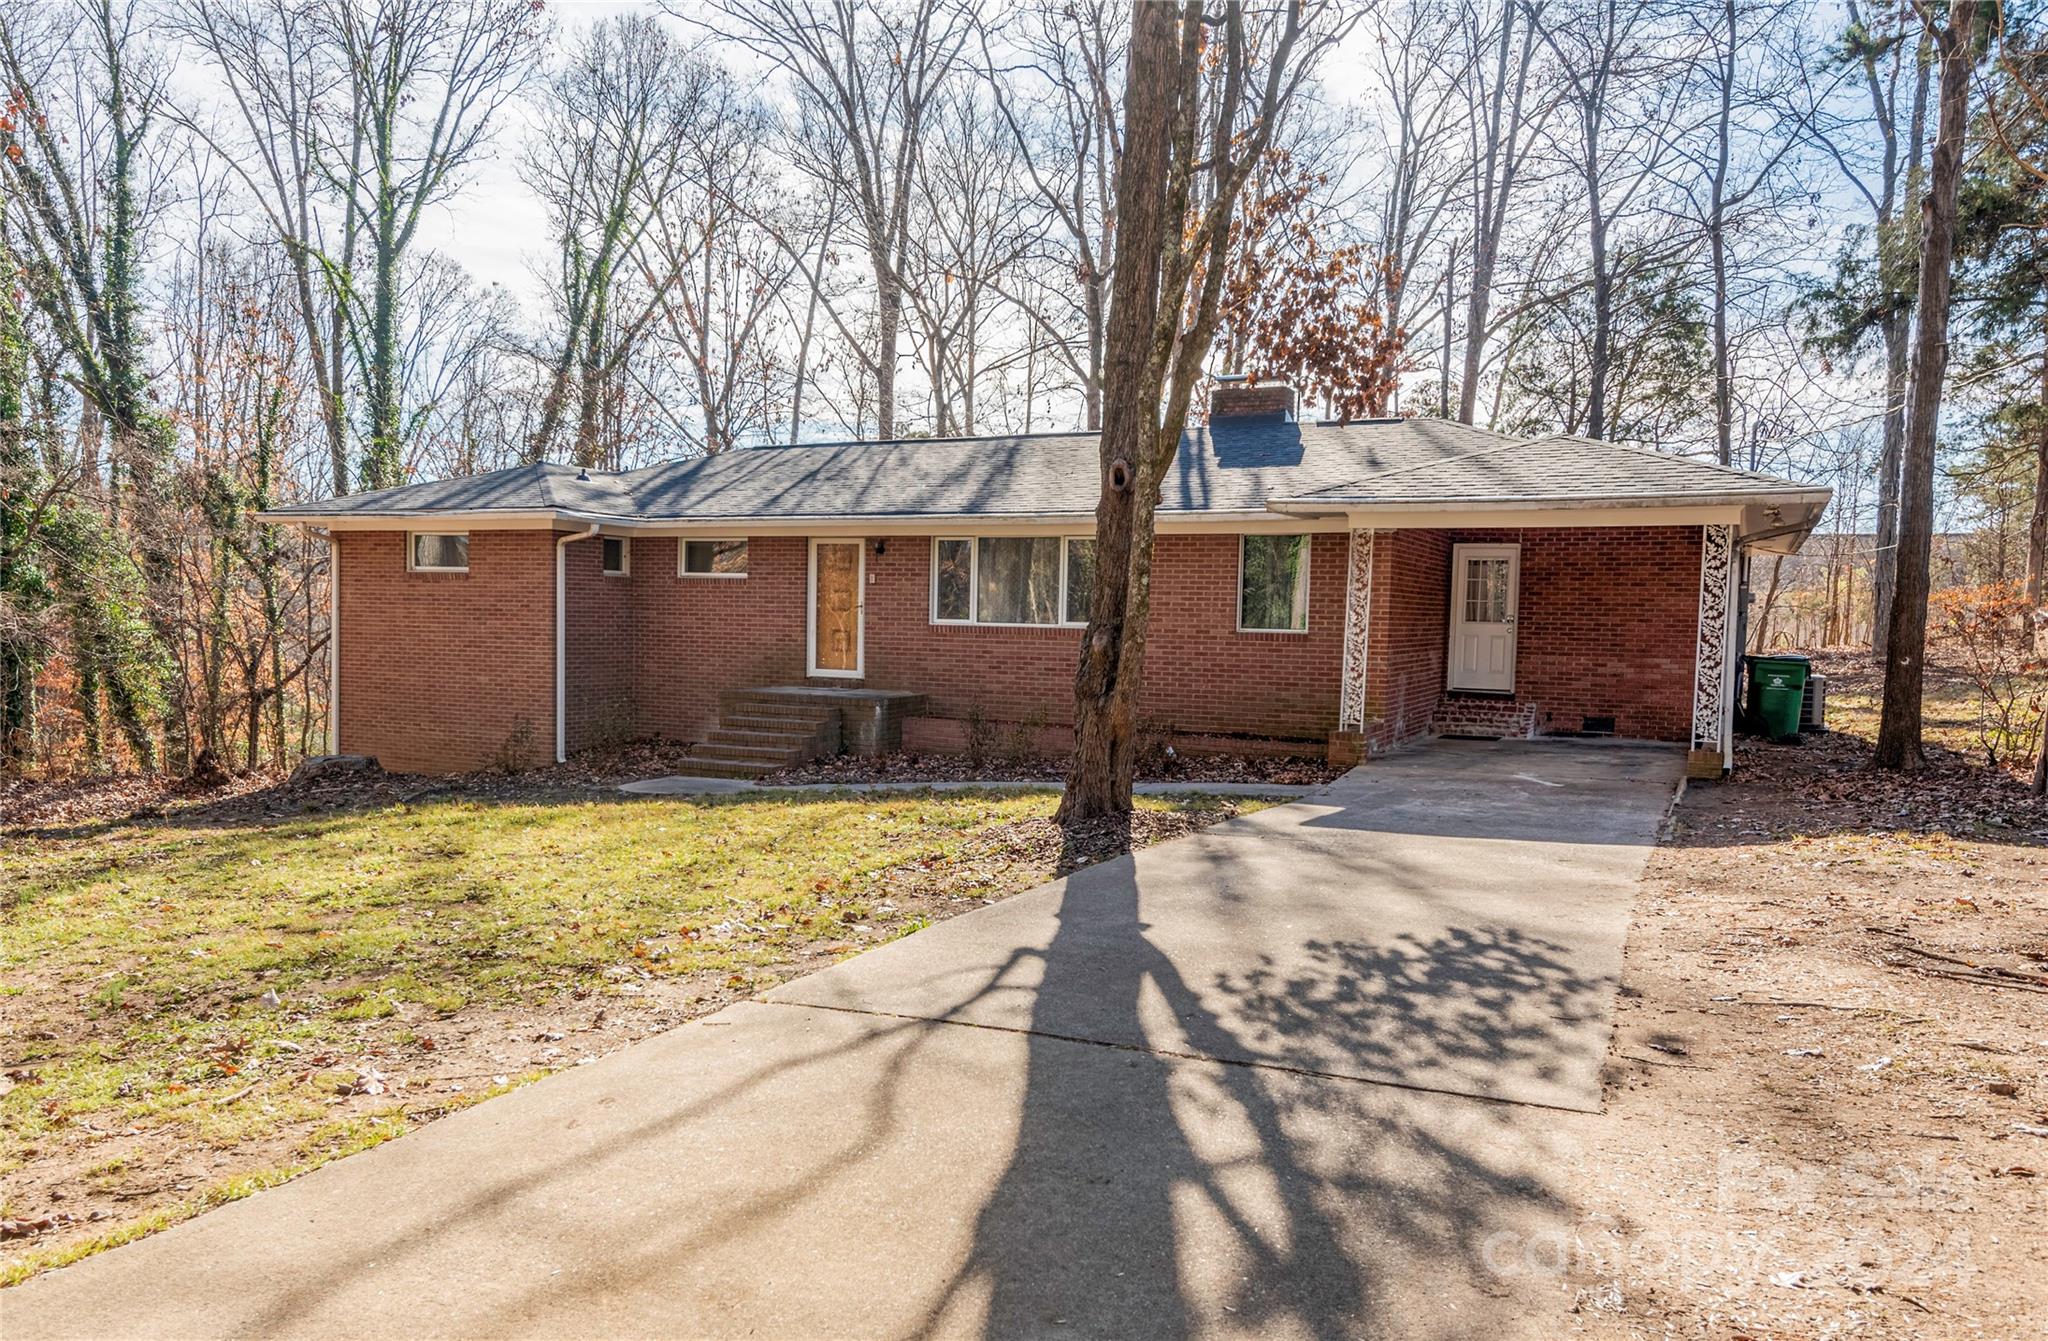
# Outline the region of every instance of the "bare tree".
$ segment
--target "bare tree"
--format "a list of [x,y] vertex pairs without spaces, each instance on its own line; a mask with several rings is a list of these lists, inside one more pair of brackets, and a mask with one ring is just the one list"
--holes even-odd
[[1911,769],[1925,761],[1920,732],[1934,503],[1933,489],[1936,441],[1948,354],[1949,306],[1964,139],[1968,129],[1970,84],[1977,59],[1978,0],[1952,0],[1945,21],[1927,9],[1921,12],[1939,58],[1938,126],[1932,149],[1927,192],[1923,201],[1918,287],[1901,480],[1897,583],[1891,608],[1879,733],[1872,762],[1880,768]]
[[1113,183],[1120,151],[1117,82],[1127,38],[1124,8],[1113,0],[1041,0],[1007,13],[1001,29],[1008,44],[999,54],[991,45],[987,23],[982,30],[984,73],[1005,123],[1020,150],[1023,168],[1046,215],[1047,268],[1052,272],[1040,292],[1060,296],[1067,311],[1047,312],[1043,302],[1020,301],[1019,306],[1046,337],[1045,349],[1071,372],[1083,395],[1083,426],[1092,431],[1101,427],[1105,319],[1114,252]]
[[1032,242],[1024,217],[1026,198],[1016,151],[984,89],[963,82],[943,95],[915,175],[917,187],[909,247],[911,277],[904,290],[915,322],[916,350],[930,387],[934,432],[940,436],[972,435],[976,430],[980,382],[1039,341],[1038,333],[1025,328],[1020,346],[1001,338],[1000,310]]
[[906,0],[881,6],[850,0],[724,0],[725,35],[778,66],[793,80],[798,105],[791,143],[804,170],[848,200],[872,273],[876,317],[872,348],[854,347],[873,372],[876,434],[887,439],[897,432],[897,365],[902,322],[904,266],[916,166],[938,93],[961,71],[963,47],[972,27],[968,10],[959,0]]
[[322,40],[335,44],[343,72],[343,95],[334,99],[315,166],[362,221],[362,276],[355,255],[340,261],[351,314],[351,351],[364,380],[364,454],[358,481],[363,488],[385,488],[401,482],[405,409],[400,396],[398,315],[404,262],[427,207],[448,197],[488,142],[495,114],[531,76],[544,34],[534,7],[525,0],[322,0]]
[[1375,31],[1371,52],[1377,79],[1392,101],[1382,133],[1386,177],[1380,189],[1375,249],[1385,261],[1383,314],[1388,330],[1403,329],[1411,315],[1406,292],[1428,256],[1441,253],[1439,240],[1471,169],[1456,148],[1465,128],[1457,87],[1471,53],[1461,47],[1459,26],[1442,0],[1408,0],[1394,9],[1376,11],[1369,20]]
[[1619,0],[1593,0],[1560,11],[1529,4],[1529,21],[1555,56],[1575,125],[1568,153],[1583,192],[1591,301],[1590,351],[1586,369],[1584,434],[1599,440],[1610,432],[1608,396],[1618,298],[1632,271],[1653,268],[1680,245],[1669,236],[1619,248],[1615,234],[1661,182],[1661,171],[1671,147],[1670,130],[1686,86],[1682,64],[1690,55],[1653,40],[1656,10]]
[[577,399],[574,457],[584,465],[596,461],[598,405],[616,351],[605,348],[616,282],[654,217],[655,209],[674,189],[701,125],[709,68],[680,45],[652,15],[606,18],[580,37],[546,83],[539,104],[536,132],[521,166],[522,179],[546,205],[559,256],[553,284],[562,329],[549,358],[539,418],[526,446],[528,460],[545,459],[572,391]]
[[1500,0],[1497,14],[1490,16],[1476,6],[1485,0],[1476,0],[1460,19],[1464,38],[1473,51],[1483,53],[1490,44],[1491,56],[1472,61],[1466,83],[1471,172],[1471,269],[1466,303],[1463,364],[1457,420],[1473,424],[1486,346],[1492,330],[1489,321],[1496,273],[1517,184],[1533,144],[1534,130],[1544,118],[1524,116],[1535,55],[1536,27],[1533,17],[1516,29],[1521,0]]
[[818,275],[802,290],[813,309],[807,314],[791,376],[775,335],[776,318],[790,299],[789,282],[810,249],[803,221],[791,217],[774,174],[770,119],[765,109],[725,71],[708,71],[703,105],[673,187],[646,202],[652,224],[641,241],[639,267],[649,281],[659,347],[673,353],[683,368],[684,393],[697,406],[699,427],[685,433],[696,450],[713,454],[778,431],[784,399],[796,401],[817,304],[823,300],[824,276]]

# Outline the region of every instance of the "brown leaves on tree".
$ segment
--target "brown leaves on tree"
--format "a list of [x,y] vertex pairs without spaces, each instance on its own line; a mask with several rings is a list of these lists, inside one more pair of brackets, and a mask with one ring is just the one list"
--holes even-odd
[[1296,166],[1285,150],[1269,153],[1242,213],[1233,221],[1229,269],[1222,298],[1219,338],[1227,371],[1248,373],[1254,380],[1286,380],[1307,400],[1327,399],[1340,422],[1386,414],[1407,345],[1405,328],[1389,329],[1375,295],[1395,279],[1391,261],[1355,244],[1330,246],[1318,194],[1329,184],[1326,175]]

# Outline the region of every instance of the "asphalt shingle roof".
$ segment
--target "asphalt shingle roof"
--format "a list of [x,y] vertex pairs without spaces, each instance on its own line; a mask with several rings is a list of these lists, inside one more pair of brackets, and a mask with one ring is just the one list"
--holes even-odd
[[[277,508],[275,517],[562,510],[593,517],[640,521],[815,518],[1084,516],[1095,509],[1099,476],[1097,435],[1081,433],[921,441],[857,442],[745,449],[580,480],[574,467],[542,464]],[[1265,418],[1228,419],[1187,433],[1161,498],[1161,512],[1252,512],[1279,498],[1317,503],[1442,503],[1553,499],[1624,500],[1780,493],[1806,489],[1792,482],[1639,449],[1575,438],[1518,439],[1435,419],[1380,420],[1343,425]]]

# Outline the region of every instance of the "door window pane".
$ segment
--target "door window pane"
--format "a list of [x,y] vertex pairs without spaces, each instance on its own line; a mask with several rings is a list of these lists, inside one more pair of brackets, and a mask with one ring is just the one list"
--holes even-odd
[[1504,558],[1475,558],[1466,560],[1465,621],[1469,623],[1505,623],[1508,618],[1509,582],[1509,560]]
[[939,620],[964,622],[971,619],[971,595],[973,543],[970,539],[939,539],[936,545],[936,556],[934,617]]
[[1064,617],[1068,623],[1084,623],[1089,619],[1095,577],[1094,564],[1095,543],[1093,539],[1074,538],[1066,540],[1066,587]]
[[1305,631],[1307,620],[1307,560],[1308,536],[1243,536],[1239,626],[1245,630]]
[[1050,624],[1058,621],[1060,558],[1061,541],[1056,537],[983,537],[977,542],[977,621],[983,623]]
[[747,573],[747,542],[743,539],[720,539],[716,540],[686,540],[683,545],[683,573],[692,575],[743,576]]

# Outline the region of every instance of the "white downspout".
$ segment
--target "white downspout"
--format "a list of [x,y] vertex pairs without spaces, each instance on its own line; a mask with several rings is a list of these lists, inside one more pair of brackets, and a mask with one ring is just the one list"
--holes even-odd
[[340,737],[341,708],[340,703],[341,680],[340,657],[341,642],[340,607],[340,548],[338,535],[329,530],[325,532],[329,553],[330,605],[329,658],[330,699],[327,750],[329,754],[341,754]]
[[593,522],[586,531],[557,537],[555,566],[555,627],[554,706],[555,728],[554,758],[556,763],[566,763],[566,544],[595,537],[600,534],[600,526]]

